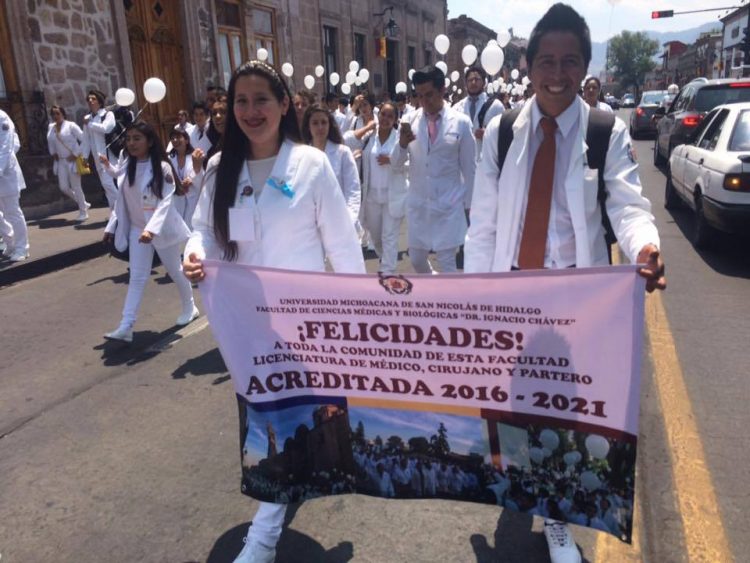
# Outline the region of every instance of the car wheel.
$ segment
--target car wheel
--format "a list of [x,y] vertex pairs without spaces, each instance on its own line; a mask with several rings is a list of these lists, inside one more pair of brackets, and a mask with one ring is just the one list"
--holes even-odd
[[638,140],[638,134],[637,130],[632,127],[632,125],[631,124],[630,131],[630,135],[633,140]]
[[[660,167],[666,164],[666,159],[659,153],[658,136],[658,132],[654,144],[653,162],[656,167]],[[668,176],[668,182],[669,180],[669,174]]]
[[695,221],[692,244],[696,248],[706,250],[712,247],[716,237],[716,230],[707,222],[703,208],[702,197],[696,192],[695,201]]
[[664,201],[664,207],[668,210],[672,210],[677,209],[680,205],[680,200],[679,196],[676,191],[672,181],[671,175],[671,171],[669,169],[667,170]]

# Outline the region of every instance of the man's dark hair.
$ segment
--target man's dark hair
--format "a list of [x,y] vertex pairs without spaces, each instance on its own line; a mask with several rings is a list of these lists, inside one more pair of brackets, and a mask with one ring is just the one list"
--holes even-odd
[[396,94],[393,101],[398,103],[401,102],[407,102],[407,97],[405,93],[401,92],[400,92]]
[[441,69],[431,65],[428,65],[415,72],[412,76],[412,82],[414,86],[420,85],[421,84],[432,83],[437,90],[442,90],[445,85],[445,76]]
[[90,89],[87,94],[87,98],[93,95],[97,100],[101,109],[105,106],[105,97],[104,93],[99,90],[95,89]]
[[195,110],[202,110],[207,115],[209,115],[209,109],[207,103],[203,101],[198,101],[193,103],[192,107],[192,111],[195,112]]
[[569,32],[576,36],[579,42],[581,53],[584,59],[585,67],[588,68],[592,54],[590,31],[586,22],[571,6],[556,2],[536,24],[529,38],[526,57],[528,66],[530,71],[537,54],[542,37],[549,32]]
[[330,92],[325,95],[324,100],[327,103],[338,99],[335,93],[331,92]]
[[339,104],[345,106],[349,106],[350,102],[348,97],[340,97],[338,101]]
[[465,70],[464,75],[466,81],[471,73],[478,73],[482,79],[485,83],[487,79],[487,74],[485,70],[481,66],[475,65],[471,65]]

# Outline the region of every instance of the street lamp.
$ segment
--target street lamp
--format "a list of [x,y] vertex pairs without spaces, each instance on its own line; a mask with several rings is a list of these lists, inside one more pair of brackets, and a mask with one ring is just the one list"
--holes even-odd
[[390,38],[395,38],[398,36],[400,29],[398,25],[393,18],[393,14],[394,6],[390,6],[385,8],[382,12],[378,13],[373,13],[373,16],[384,16],[386,12],[390,12],[389,19],[387,23],[383,27],[383,36]]

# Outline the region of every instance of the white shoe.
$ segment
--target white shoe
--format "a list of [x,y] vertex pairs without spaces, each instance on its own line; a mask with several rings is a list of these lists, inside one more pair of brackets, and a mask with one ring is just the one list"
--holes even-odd
[[83,222],[89,219],[88,211],[84,210],[79,212],[78,216],[76,217],[75,221],[79,222]]
[[581,556],[568,525],[562,522],[554,520],[545,520],[544,527],[544,533],[547,540],[550,556],[552,563],[581,563]]
[[129,343],[133,341],[133,332],[132,325],[120,325],[117,329],[111,332],[104,334],[104,338],[109,340],[113,340],[127,342]]
[[200,314],[198,308],[195,306],[193,306],[192,311],[188,313],[184,313],[179,316],[176,321],[175,324],[179,326],[184,326],[188,324],[197,318]]
[[89,202],[85,202],[85,209],[87,210],[91,208],[91,204]]
[[23,250],[17,250],[10,253],[9,260],[12,262],[20,262],[26,260],[29,256],[28,252]]
[[247,537],[242,539],[245,543],[245,544],[242,550],[235,559],[233,563],[273,563],[275,558],[276,550],[275,548],[269,548],[259,543],[257,539],[253,538],[249,539]]

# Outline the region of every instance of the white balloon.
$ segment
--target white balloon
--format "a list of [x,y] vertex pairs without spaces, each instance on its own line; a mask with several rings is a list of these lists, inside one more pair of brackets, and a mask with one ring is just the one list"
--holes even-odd
[[529,457],[534,463],[539,464],[543,461],[544,457],[544,453],[543,453],[542,449],[535,447],[529,449]]
[[486,91],[488,95],[490,95],[494,94],[496,90],[492,84],[490,84],[486,87]]
[[438,61],[435,65],[435,67],[440,69],[443,73],[445,75],[449,74],[448,73],[448,69],[447,64],[443,61]]
[[325,68],[321,65],[317,65],[314,70],[315,76],[319,78],[323,76],[325,72]]
[[303,81],[304,85],[307,89],[311,89],[313,88],[315,84],[315,80],[313,76],[311,75],[306,75]]
[[268,51],[264,48],[261,48],[257,50],[257,52],[256,56],[259,61],[265,61],[267,60],[269,55]]
[[471,44],[467,44],[463,49],[461,55],[463,61],[465,65],[469,66],[475,62],[478,55],[477,48]]
[[488,45],[495,45],[499,46],[499,43],[494,39],[490,39],[487,44]]
[[154,77],[145,80],[143,87],[144,98],[150,103],[156,103],[162,100],[166,94],[166,85],[161,79]]
[[357,86],[361,86],[363,83],[362,79],[358,76],[355,79],[354,84]]
[[498,33],[497,37],[497,41],[500,47],[505,47],[509,42],[511,38],[510,32],[506,30],[502,30]]
[[446,77],[444,81],[444,84],[445,88],[449,88],[451,84],[450,78]]
[[452,82],[456,82],[458,81],[460,77],[460,73],[457,71],[455,70],[451,72],[450,77],[450,78]]
[[495,75],[502,67],[504,60],[504,54],[502,50],[498,45],[488,44],[482,52],[481,57],[481,63],[486,72],[491,76]]
[[330,78],[330,83],[332,86],[336,86],[339,82],[340,81],[340,77],[338,73],[334,72],[330,74],[329,80]]
[[353,71],[349,71],[345,76],[345,82],[350,84],[354,83],[357,77],[357,73]]
[[415,73],[415,69],[410,69],[408,72],[408,76],[409,80],[411,80],[414,73]]
[[135,100],[135,93],[128,88],[119,88],[115,94],[115,100],[118,105],[123,107],[127,107],[133,104]]
[[552,451],[548,448],[547,447],[543,447],[542,450],[544,457],[547,458],[551,456],[552,455]]
[[358,77],[361,79],[363,83],[366,83],[369,79],[370,75],[369,71],[365,68],[363,68],[358,72]]
[[521,81],[524,86],[528,85],[530,82],[530,78],[529,80],[528,76],[524,76]]
[[351,92],[351,87],[349,84],[345,83],[341,85],[341,92],[345,95],[349,95]]
[[356,61],[351,61],[349,64],[349,70],[354,73],[357,73],[360,67],[359,63]]
[[602,459],[606,458],[609,448],[609,442],[602,436],[592,434],[586,438],[585,443],[588,453],[595,459]]
[[518,69],[513,69],[511,72],[511,77],[514,81],[515,80],[519,77],[519,73]]
[[552,451],[556,449],[559,445],[559,437],[557,433],[549,429],[544,429],[540,434],[540,441],[544,447]]
[[281,69],[283,74],[288,77],[292,77],[294,73],[294,68],[292,64],[287,62],[282,65]]
[[563,457],[565,464],[569,466],[578,463],[580,456],[579,452],[572,451],[566,453]]
[[397,94],[400,93],[406,93],[407,91],[407,85],[403,82],[398,82],[395,87],[395,91]]
[[436,36],[434,41],[435,49],[439,54],[444,55],[448,52],[450,45],[450,41],[448,37],[443,34],[439,34],[441,35]]
[[594,472],[586,471],[581,474],[580,478],[582,486],[588,491],[590,492],[600,488],[601,482],[598,476]]
[[457,92],[460,96],[462,93],[462,89],[458,89]]

